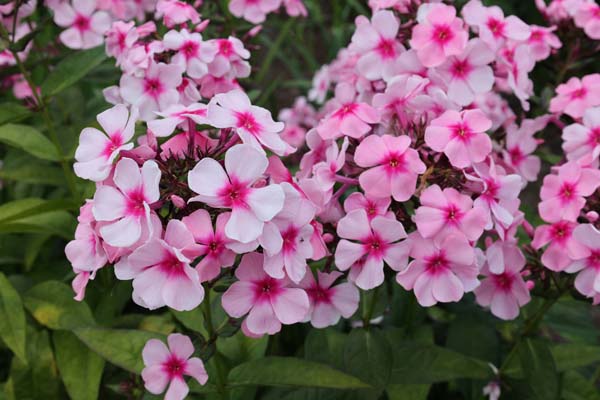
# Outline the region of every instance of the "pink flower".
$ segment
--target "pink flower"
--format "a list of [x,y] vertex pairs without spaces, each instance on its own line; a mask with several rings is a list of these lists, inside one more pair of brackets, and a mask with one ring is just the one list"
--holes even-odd
[[335,263],[339,270],[346,271],[364,257],[364,265],[355,280],[355,285],[364,290],[369,290],[382,284],[384,280],[384,260],[393,270],[399,270],[405,267],[408,260],[408,249],[405,243],[398,241],[406,237],[406,233],[401,223],[395,219],[378,216],[369,221],[367,214],[364,210],[356,210],[349,213],[338,222],[337,233],[342,239],[337,246],[335,254]]
[[215,208],[227,208],[233,211],[225,227],[227,237],[244,243],[248,243],[255,240],[262,234],[264,223],[271,220],[283,208],[284,200],[284,193],[280,185],[270,185],[258,188],[252,186],[264,173],[268,165],[268,161],[265,155],[250,145],[239,144],[228,150],[225,156],[225,170],[216,160],[209,158],[202,159],[188,174],[189,188],[199,195],[189,201],[201,201]]
[[412,141],[407,135],[397,136],[385,135],[381,136],[370,135],[361,142],[355,151],[355,163],[361,167],[367,168],[372,167],[361,174],[359,180],[361,186],[367,195],[377,198],[392,196],[397,201],[406,201],[414,194],[418,175],[425,172],[426,166],[421,160],[417,151],[409,147]]
[[380,121],[380,117],[377,110],[365,103],[355,101],[355,91],[350,85],[343,83],[337,85],[335,92],[335,100],[336,110],[323,119],[317,126],[317,130],[320,136],[324,139],[335,139],[344,136],[349,136],[353,138],[360,138],[372,129],[369,124],[374,124]]
[[250,56],[250,52],[244,48],[243,42],[237,38],[231,36],[226,39],[218,39],[212,40],[216,43],[217,51],[213,61],[208,66],[210,74],[216,77],[243,78],[249,76],[251,71],[250,64],[246,61]]
[[458,55],[448,58],[437,70],[444,81],[448,86],[448,98],[460,105],[464,106],[472,103],[477,94],[485,93],[490,91],[494,83],[494,76],[492,68],[488,65],[495,60],[495,55],[484,42],[478,39],[474,39],[469,41],[464,51]]
[[126,106],[121,103],[97,115],[97,121],[106,133],[94,128],[84,128],[81,133],[79,145],[75,153],[76,161],[73,166],[76,176],[98,182],[107,178],[112,170],[113,162],[122,150],[130,150],[134,147],[132,143],[128,143],[134,135],[135,123],[138,115],[135,110],[130,114]]
[[287,14],[294,17],[302,16],[306,17],[308,14],[307,10],[302,1],[303,0],[283,0],[283,4],[285,7]]
[[572,124],[564,128],[562,136],[564,142],[562,146],[568,160],[572,161],[580,159],[587,163],[592,163],[600,157],[600,107],[587,108],[583,115],[583,124],[578,123]]
[[162,393],[169,384],[164,400],[182,400],[187,396],[189,389],[183,377],[185,375],[190,376],[203,386],[207,382],[208,376],[201,358],[194,357],[190,358],[194,351],[194,347],[190,338],[181,334],[175,333],[167,337],[168,347],[161,341],[157,339],[152,339],[147,342],[142,352],[145,367],[141,373],[146,389],[151,393],[157,395]]
[[121,96],[129,103],[139,108],[141,119],[145,121],[149,121],[156,118],[155,111],[164,111],[170,106],[178,102],[179,96],[177,89],[182,80],[182,71],[181,66],[174,64],[169,65],[162,63],[151,62],[143,77],[138,77],[130,75],[122,75],[120,82],[120,88]]
[[[200,125],[207,124],[207,107],[205,104],[197,103],[193,103],[188,106],[184,106],[180,104],[174,104],[162,112],[155,112],[156,115],[163,117],[162,119],[156,119],[148,122],[147,125],[154,135],[158,137],[165,137],[169,136],[173,133],[177,126],[187,121],[190,121]],[[188,125],[183,127],[187,129]]]
[[541,167],[541,162],[539,158],[533,154],[538,146],[538,142],[534,137],[535,133],[545,128],[550,117],[546,115],[533,119],[527,119],[523,120],[520,127],[513,123],[506,127],[506,150],[502,152],[504,162],[510,166],[526,180],[532,182],[536,180]]
[[312,87],[308,95],[309,100],[313,101],[319,104],[323,103],[327,95],[331,82],[331,77],[328,65],[326,65],[320,68],[314,76],[312,83]]
[[304,289],[291,287],[288,278],[276,279],[269,276],[263,271],[263,258],[261,254],[255,253],[249,253],[244,255],[239,266],[235,271],[235,275],[238,281],[232,284],[222,296],[222,305],[227,314],[236,319],[248,314],[242,325],[253,335],[274,334],[281,330],[281,324],[293,324],[301,321],[305,318],[310,306],[308,297]]
[[590,196],[600,185],[600,171],[592,168],[582,168],[575,162],[570,162],[558,168],[558,175],[547,175],[544,179],[540,194],[541,201],[538,206],[540,215],[545,222],[556,222],[563,220],[576,221],[580,213],[586,202],[585,197]]
[[416,209],[414,219],[418,231],[423,238],[430,238],[438,236],[445,236],[452,233],[458,236],[463,236],[471,241],[477,240],[481,235],[486,225],[487,220],[485,210],[479,207],[473,207],[473,202],[470,197],[462,194],[453,188],[446,188],[442,190],[438,185],[434,184],[426,189],[421,193],[420,200],[421,206]]
[[233,242],[225,236],[225,226],[229,218],[229,213],[222,213],[217,216],[215,228],[213,230],[213,224],[209,214],[206,210],[200,209],[183,218],[182,221],[193,235],[195,241],[202,249],[201,255],[205,256],[195,267],[201,282],[212,280],[218,276],[222,267],[230,267],[234,262],[236,256],[234,252],[227,247]]
[[127,51],[132,48],[139,38],[139,34],[135,28],[135,24],[132,20],[131,22],[115,21],[106,33],[106,51],[107,55],[115,57],[119,66],[120,60],[127,55]]
[[336,181],[336,175],[344,166],[346,158],[346,153],[349,142],[346,136],[339,148],[338,144],[333,140],[326,151],[326,159],[313,167],[313,172],[315,179],[321,186],[323,190],[328,190],[332,189]]
[[587,108],[600,105],[600,73],[587,75],[580,79],[576,77],[570,78],[566,83],[559,85],[556,89],[557,95],[551,99],[549,110],[554,113],[564,113],[574,118],[581,118]]
[[53,7],[54,15],[54,20],[56,24],[62,27],[68,28],[59,35],[60,39],[67,47],[75,49],[85,49],[95,47],[101,45],[104,39],[103,35],[109,28],[111,23],[111,19],[108,13],[101,11],[95,12],[97,3],[93,0],[73,0],[72,3],[67,1],[59,3],[57,6]]
[[200,16],[193,6],[182,1],[174,0],[159,0],[156,5],[156,18],[162,17],[165,24],[168,28],[178,25],[183,24],[190,21],[196,25],[200,20]]
[[93,200],[93,215],[96,220],[110,222],[100,228],[101,237],[110,245],[116,247],[128,247],[132,245],[140,238],[142,231],[142,224],[149,224],[151,211],[149,206],[159,200],[159,184],[161,173],[155,161],[145,161],[141,170],[133,159],[124,158],[117,163],[113,179],[116,187],[108,185],[98,186]]
[[282,183],[285,193],[285,200],[284,207],[272,221],[269,229],[265,229],[260,240],[264,249],[264,270],[272,277],[280,279],[287,275],[294,283],[298,283],[305,276],[307,268],[306,259],[313,257],[313,248],[310,241],[313,234],[313,226],[310,224],[315,215],[315,206],[300,194],[288,183]]
[[502,259],[504,264],[502,273],[495,273],[491,272],[489,255],[482,269],[482,274],[486,276],[482,281],[480,286],[476,288],[474,292],[476,296],[477,303],[484,307],[490,307],[492,314],[504,320],[511,320],[516,318],[519,314],[519,308],[527,304],[531,299],[529,292],[521,274],[526,261],[520,250],[514,244],[509,247],[505,247]]
[[200,33],[195,32],[191,33],[184,29],[180,31],[172,30],[166,33],[164,37],[163,42],[165,49],[177,51],[171,60],[172,63],[182,65],[189,76],[196,79],[201,78],[208,73],[208,64],[213,61],[217,51],[216,45],[212,41],[204,42]]
[[279,155],[282,155],[289,151],[289,146],[281,138],[278,133],[282,131],[284,127],[283,123],[273,121],[271,114],[268,110],[251,104],[247,95],[242,90],[235,90],[222,94],[217,94],[210,102],[208,106],[208,120],[210,124],[218,128],[234,128],[244,143],[251,145],[257,149],[262,151],[262,145]]
[[534,237],[531,244],[534,249],[538,250],[549,243],[540,260],[544,266],[553,271],[564,271],[576,260],[583,258],[588,254],[587,249],[573,237],[573,232],[577,224],[570,221],[559,221],[549,225],[541,225],[536,228]]
[[546,27],[534,25],[531,25],[531,35],[527,42],[532,53],[536,60],[539,61],[548,58],[553,51],[562,47],[562,44],[558,37],[553,32],[557,27]]
[[203,251],[202,247],[196,244],[192,235],[183,222],[174,219],[169,221],[165,232],[164,239],[152,239],[138,248],[129,256],[120,260],[115,266],[115,274],[118,279],[125,280],[133,279],[133,299],[137,303],[150,309],[155,309],[164,305],[179,311],[192,310],[200,304],[204,297],[204,290],[200,283],[198,273],[189,264]]
[[412,117],[415,111],[419,110],[418,97],[429,83],[429,80],[416,75],[400,75],[393,78],[388,84],[384,93],[377,93],[373,98],[372,105],[381,112],[382,118],[386,121],[393,122],[395,116],[399,119],[401,126],[406,126],[408,122],[412,122]]
[[355,313],[358,307],[360,296],[359,292],[355,286],[350,283],[343,283],[333,286],[334,282],[344,274],[335,271],[328,273],[317,271],[318,280],[316,280],[311,272],[306,274],[300,285],[306,292],[310,302],[310,308],[306,317],[310,320],[312,326],[316,328],[323,328],[334,325],[339,321],[340,317],[349,318]]
[[65,250],[66,257],[72,265],[73,269],[79,272],[88,272],[93,273],[104,266],[108,260],[106,253],[102,245],[102,242],[95,229],[96,222],[91,214],[91,209],[94,203],[88,200],[80,209],[80,216],[77,218],[79,223],[75,232],[75,238],[66,245]]
[[229,3],[229,10],[235,17],[242,18],[254,24],[258,24],[264,22],[266,18],[266,15],[274,11],[279,8],[281,4],[281,0],[231,0]]
[[452,234],[448,236],[440,242],[430,239],[424,239],[417,234],[411,238],[412,244],[411,255],[414,259],[406,268],[397,274],[396,280],[406,290],[414,290],[415,294],[420,305],[427,307],[433,306],[439,302],[455,302],[460,300],[465,292],[471,292],[479,283],[477,279],[478,268],[475,262],[474,250],[469,244],[464,236]]
[[399,22],[391,11],[386,10],[376,12],[373,16],[370,23],[364,16],[364,23],[357,24],[357,28],[352,38],[351,48],[361,55],[357,63],[357,71],[369,80],[374,80],[391,77],[393,75],[392,68],[398,55],[405,49],[396,38],[399,28]]
[[578,7],[575,13],[574,18],[575,25],[583,29],[587,36],[595,40],[600,40],[600,6],[594,2],[583,2]]
[[491,122],[482,111],[476,109],[459,112],[451,110],[446,112],[432,121],[427,128],[425,134],[425,141],[429,147],[438,152],[444,152],[452,165],[458,168],[465,168],[475,163],[483,161],[492,150],[492,145],[490,137],[484,132],[491,127]]
[[424,66],[429,67],[435,67],[441,65],[447,57],[460,54],[465,48],[468,38],[468,33],[464,28],[462,19],[456,17],[456,10],[453,6],[449,6],[439,3],[423,5],[419,8],[419,14],[426,13],[424,17],[420,18],[419,23],[412,29],[412,37],[410,41],[411,47],[417,51],[417,56]]
[[377,216],[384,216],[393,217],[393,212],[387,212],[391,202],[390,197],[376,198],[371,198],[366,196],[359,192],[354,192],[348,196],[344,202],[344,212],[349,213],[352,211],[361,209],[365,211],[370,221]]
[[585,247],[587,251],[577,257],[575,262],[570,266],[567,272],[572,273],[578,272],[578,274],[575,280],[575,286],[578,291],[586,297],[597,298],[600,294],[600,232],[592,224],[583,224],[576,227],[574,231],[574,237],[579,243]]
[[521,42],[527,40],[531,34],[529,26],[517,17],[513,16],[504,17],[502,9],[498,6],[486,7],[482,5],[480,0],[471,0],[462,8],[462,14],[467,24],[476,27],[480,38],[493,49],[497,49],[501,46],[509,39],[517,42]]

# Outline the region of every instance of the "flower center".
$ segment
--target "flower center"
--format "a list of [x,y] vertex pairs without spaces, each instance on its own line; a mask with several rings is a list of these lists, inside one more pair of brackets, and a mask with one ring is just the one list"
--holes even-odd
[[503,36],[504,30],[504,22],[499,20],[495,18],[489,18],[487,22],[487,26],[494,36],[497,37]]
[[243,129],[256,136],[260,132],[261,128],[260,124],[256,120],[252,114],[248,112],[240,112],[236,114],[237,120],[236,124],[237,128]]
[[467,76],[470,72],[472,68],[468,61],[469,60],[457,60],[453,63],[452,68],[452,73],[455,77],[459,78],[463,78]]
[[86,16],[80,14],[76,16],[76,17],[73,24],[77,30],[81,32],[88,31],[90,28],[90,18]]
[[453,38],[453,34],[451,30],[448,26],[444,25],[439,25],[434,28],[433,33],[433,39],[440,44],[444,44],[451,40]]
[[198,43],[197,43],[193,41],[186,41],[181,48],[180,51],[182,51],[186,58],[186,59],[190,59],[196,56],[198,52],[198,47],[199,49]]
[[161,94],[163,90],[163,86],[160,80],[155,78],[146,78],[144,82],[144,92],[152,97],[156,98]]
[[172,355],[169,359],[163,366],[164,370],[168,375],[170,379],[177,377],[181,377],[185,368],[185,362]]
[[136,189],[129,193],[127,196],[126,213],[132,216],[139,217],[145,214],[144,204],[145,202],[145,198],[142,189]]
[[576,190],[575,186],[569,183],[564,183],[561,189],[560,194],[560,195],[564,202],[570,200],[575,196]]
[[571,98],[574,99],[580,99],[585,97],[587,93],[587,89],[584,87],[582,87],[576,90],[571,93]]
[[382,38],[379,43],[376,49],[376,50],[380,55],[383,58],[391,58],[395,57],[396,53],[395,48],[395,44],[394,40]]
[[493,275],[494,279],[495,286],[503,290],[508,291],[512,288],[514,277],[506,272],[498,275]]

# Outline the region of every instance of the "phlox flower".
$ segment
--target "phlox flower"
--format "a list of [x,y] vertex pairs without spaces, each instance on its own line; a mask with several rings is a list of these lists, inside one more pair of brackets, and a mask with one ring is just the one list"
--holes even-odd
[[413,49],[417,50],[417,56],[424,66],[429,67],[435,67],[441,65],[447,57],[459,54],[463,51],[467,43],[468,37],[468,33],[464,28],[463,21],[456,17],[456,9],[452,6],[445,5],[440,3],[422,5],[419,9],[420,18],[419,22],[413,29],[410,44]]
[[512,42],[507,43],[499,52],[496,65],[496,72],[498,77],[496,82],[501,89],[508,91],[512,91],[519,100],[523,109],[529,112],[529,104],[527,100],[533,93],[533,83],[529,77],[529,73],[535,68],[536,61],[528,45]]
[[426,166],[421,160],[416,150],[410,148],[411,140],[407,135],[397,136],[385,135],[381,136],[370,135],[361,142],[355,152],[355,161],[357,165],[367,168],[372,167],[359,175],[360,185],[367,195],[377,198],[392,196],[397,201],[407,201],[415,192],[418,175],[425,172]]
[[590,196],[600,185],[600,171],[592,168],[582,168],[575,162],[568,162],[558,168],[558,175],[547,175],[544,179],[540,194],[541,199],[538,208],[541,217],[544,221],[552,223],[562,220],[576,221],[580,213],[586,202],[585,197]]
[[332,141],[326,151],[326,159],[314,166],[313,173],[316,181],[321,185],[324,190],[330,190],[334,185],[336,181],[336,175],[344,166],[346,159],[346,152],[349,144],[347,136],[339,147],[335,141]]
[[229,10],[235,17],[242,18],[254,24],[258,24],[264,22],[266,18],[266,15],[278,9],[281,4],[281,0],[231,0],[229,3]]
[[425,132],[425,141],[427,145],[435,151],[442,152],[447,156],[451,164],[458,168],[465,168],[475,163],[483,161],[492,150],[492,145],[490,137],[485,133],[491,126],[491,122],[482,111],[475,109],[459,112],[451,110],[447,111],[439,117],[431,121]]
[[148,122],[147,125],[154,135],[158,137],[166,137],[171,135],[178,125],[190,120],[195,124],[203,125],[207,123],[207,105],[200,103],[194,103],[187,106],[184,106],[180,104],[174,104],[170,106],[165,110],[161,112],[154,112],[159,116],[163,118],[153,120]]
[[178,102],[179,98],[179,94],[177,88],[182,82],[182,71],[181,66],[174,64],[168,64],[151,62],[148,68],[144,71],[144,76],[140,77],[129,75],[123,75],[120,80],[120,93],[122,98],[139,109],[141,119],[145,121],[149,121],[156,118],[155,111],[164,111],[170,106]]
[[377,216],[384,216],[393,217],[393,212],[388,212],[388,209],[391,203],[391,199],[389,197],[375,198],[370,198],[359,192],[354,192],[346,198],[343,205],[345,213],[349,213],[352,211],[361,209],[365,211],[369,220],[371,220]]
[[573,234],[575,239],[586,248],[587,252],[580,254],[567,270],[570,273],[578,273],[575,282],[576,289],[582,294],[587,297],[593,298],[596,304],[596,300],[600,294],[600,231],[590,224],[583,224],[576,227]]
[[588,252],[584,245],[574,238],[573,232],[577,225],[575,222],[567,221],[559,221],[549,225],[541,225],[536,228],[534,237],[531,244],[534,249],[539,250],[547,244],[549,244],[541,257],[541,261],[544,266],[553,271],[564,271],[576,260],[580,259],[586,256]]
[[335,281],[344,274],[336,271],[328,273],[317,271],[317,279],[313,276],[312,272],[307,273],[299,286],[305,290],[308,296],[310,303],[310,308],[306,318],[310,320],[312,326],[316,328],[323,328],[334,325],[339,321],[340,317],[349,318],[355,313],[358,307],[360,296],[358,289],[352,284],[347,282],[334,285]]
[[96,223],[91,212],[93,201],[88,201],[80,209],[80,213],[74,239],[67,244],[65,248],[65,254],[74,269],[80,272],[84,272],[93,273],[104,266],[107,262],[108,258],[102,244],[102,242],[95,228]]
[[128,22],[120,21],[115,21],[106,33],[106,53],[110,56],[115,57],[117,61],[117,65],[119,65],[122,58],[128,56],[127,52],[136,43],[139,38],[139,34],[135,28],[135,23],[132,21]]
[[273,121],[270,111],[260,107],[252,105],[247,95],[241,90],[234,90],[229,92],[215,95],[211,100],[208,106],[208,120],[210,124],[218,128],[233,128],[240,137],[244,143],[248,144],[263,152],[263,146],[271,150],[278,155],[282,155],[290,150],[289,145],[282,140],[278,133],[282,131],[284,127],[283,123]]
[[200,209],[181,219],[192,234],[196,243],[200,246],[201,250],[202,260],[195,267],[201,282],[212,280],[218,276],[222,267],[229,267],[234,264],[236,254],[227,247],[232,244],[232,240],[225,235],[225,227],[230,215],[229,213],[222,213],[217,216],[214,229],[208,210]]
[[538,141],[534,138],[535,133],[542,130],[547,124],[550,116],[542,116],[534,119],[524,119],[519,127],[514,122],[506,127],[506,150],[503,150],[502,154],[504,162],[510,166],[526,180],[532,182],[536,180],[541,167],[541,159],[533,154],[538,146]]
[[182,1],[176,0],[158,0],[156,7],[156,18],[162,17],[164,22],[167,27],[171,27],[183,24],[189,21],[195,24],[200,23],[200,16],[196,10],[192,5]]
[[267,157],[251,145],[240,144],[229,149],[225,155],[225,169],[215,160],[211,158],[203,158],[188,174],[189,187],[198,194],[189,201],[201,201],[214,208],[227,208],[232,210],[231,216],[225,227],[227,237],[244,243],[248,243],[255,240],[262,234],[264,223],[271,220],[283,207],[285,197],[282,187],[274,184],[263,187],[251,187],[262,176],[268,165]]
[[320,136],[324,139],[335,139],[344,136],[349,136],[353,138],[360,138],[371,130],[370,124],[378,123],[380,119],[379,113],[372,107],[366,103],[358,102],[355,98],[355,93],[354,89],[350,84],[342,83],[337,85],[335,92],[335,97],[334,102],[336,109],[322,120],[317,126],[317,130]]
[[509,247],[505,247],[503,254],[502,260],[504,264],[501,273],[491,273],[490,262],[489,258],[482,268],[481,273],[485,276],[480,285],[474,291],[477,303],[484,307],[490,307],[492,314],[504,320],[511,320],[516,318],[519,314],[519,309],[528,303],[531,299],[530,294],[521,274],[526,262],[525,258],[514,243]]
[[302,1],[303,0],[283,0],[283,4],[285,8],[287,15],[295,17],[302,16],[306,17],[308,14],[308,12]]
[[389,121],[396,117],[398,118],[402,126],[411,121],[411,116],[419,107],[415,99],[421,94],[430,81],[417,75],[405,75],[395,76],[388,84],[384,93],[378,93],[374,95],[372,103],[375,108],[381,112],[383,120]]
[[579,78],[575,77],[570,78],[566,83],[559,85],[556,89],[556,96],[551,99],[549,109],[551,113],[564,113],[574,118],[581,118],[587,108],[600,105],[600,74],[596,73]]
[[587,2],[583,2],[578,7],[574,15],[574,19],[575,25],[583,29],[587,36],[595,40],[600,40],[600,6],[594,2],[591,1]]
[[116,165],[113,179],[115,186],[106,184],[98,186],[94,196],[92,212],[96,221],[104,221],[109,222],[100,228],[101,238],[113,247],[128,247],[136,243],[142,233],[142,225],[150,224],[150,205],[159,200],[159,184],[161,173],[156,162],[150,160],[145,162],[141,170],[133,159],[123,158]]
[[280,279],[287,275],[294,283],[298,283],[305,276],[307,268],[306,259],[313,257],[313,248],[310,241],[313,234],[313,227],[311,223],[315,215],[315,206],[299,193],[288,183],[282,183],[285,193],[285,202],[283,208],[269,224],[269,228],[265,228],[260,241],[264,249],[264,270],[272,277]]
[[447,85],[448,87],[448,97],[453,101],[462,106],[472,103],[476,95],[488,92],[491,90],[494,83],[494,76],[493,71],[489,64],[494,61],[495,55],[484,42],[479,39],[472,39],[467,44],[463,52],[457,55],[450,57],[440,66],[436,70]]
[[585,110],[583,116],[582,123],[578,123],[572,124],[564,128],[562,135],[563,141],[562,147],[566,154],[567,159],[571,161],[580,160],[589,163],[596,161],[600,156],[600,107],[592,107]]
[[169,335],[167,339],[168,347],[161,341],[157,339],[150,339],[143,348],[142,355],[145,367],[141,374],[146,390],[155,395],[162,393],[168,385],[169,387],[165,395],[165,400],[183,400],[190,391],[184,379],[184,375],[190,376],[203,386],[207,382],[208,376],[201,358],[191,357],[194,351],[194,347],[190,338],[181,334],[175,333]]
[[133,279],[133,299],[139,304],[150,309],[155,309],[165,305],[179,311],[192,310],[200,304],[205,296],[197,271],[189,265],[204,250],[195,243],[193,236],[183,222],[174,219],[169,221],[163,240],[159,238],[152,239],[138,248],[126,258],[122,258],[115,266],[115,274],[118,279],[125,280]]
[[191,33],[184,29],[179,31],[173,29],[164,35],[163,42],[165,49],[177,51],[171,61],[172,63],[182,65],[189,76],[196,79],[201,78],[208,73],[208,64],[213,61],[218,49],[213,41],[203,41],[201,34],[196,32]]
[[300,161],[300,169],[297,175],[300,178],[308,176],[312,171],[314,165],[322,161],[325,161],[327,151],[330,147],[331,141],[322,139],[316,129],[310,129],[306,135],[306,142],[308,150],[304,152]]
[[323,103],[327,95],[331,82],[331,77],[329,67],[326,65],[320,68],[316,73],[313,78],[312,87],[309,92],[308,96],[309,100],[313,101],[319,104]]
[[96,2],[93,0],[74,0],[71,2],[67,1],[58,3],[53,9],[54,13],[54,20],[56,24],[67,29],[59,35],[61,42],[71,49],[86,49],[95,47],[103,43],[103,34],[110,28],[111,20],[110,15],[103,11],[96,11]]
[[399,23],[391,10],[377,11],[373,16],[370,22],[364,17],[358,17],[365,19],[363,23],[358,24],[355,32],[352,37],[352,41],[351,48],[361,55],[357,63],[357,71],[369,80],[375,80],[390,77],[392,76],[392,68],[397,57],[404,49],[400,43],[396,38],[399,28]]
[[405,267],[408,260],[408,246],[399,240],[406,238],[406,233],[401,223],[395,219],[379,216],[374,218],[370,221],[365,211],[360,209],[349,213],[338,222],[337,231],[339,237],[343,238],[338,244],[335,254],[335,263],[339,270],[346,271],[364,257],[364,264],[360,272],[355,278],[354,283],[363,290],[369,290],[382,284],[384,280],[384,260],[393,270],[399,270]]
[[213,61],[209,64],[208,69],[209,73],[215,77],[244,78],[249,76],[251,71],[250,65],[246,60],[250,57],[250,53],[244,46],[242,41],[235,37],[231,36],[226,39],[217,39],[213,40],[217,48],[217,52]]
[[97,115],[97,121],[105,132],[89,127],[82,130],[78,146],[75,153],[75,162],[73,167],[76,175],[82,178],[98,182],[107,178],[112,170],[113,162],[122,150],[129,150],[133,149],[133,143],[129,143],[134,134],[136,120],[138,115],[135,109],[130,113],[125,105],[119,104]]
[[532,53],[536,61],[546,60],[553,51],[562,47],[562,44],[558,37],[552,32],[556,30],[556,27],[546,27],[534,25],[530,25],[531,34],[527,42]]
[[425,189],[420,196],[420,200],[421,206],[415,210],[414,220],[417,226],[417,230],[423,238],[430,238],[438,236],[445,236],[452,233],[459,236],[463,236],[471,241],[477,240],[481,235],[486,225],[487,219],[485,209],[478,207],[473,207],[473,201],[469,196],[462,194],[453,188],[446,188],[442,190],[438,185],[434,184]]
[[505,17],[501,8],[497,6],[485,7],[482,5],[480,0],[471,0],[462,8],[462,14],[467,24],[476,27],[480,38],[494,50],[499,48],[508,40],[519,42],[527,40],[531,34],[530,27],[516,16],[512,16]]
[[463,235],[450,234],[440,241],[431,239],[425,239],[415,233],[411,238],[411,247],[410,256],[415,259],[409,263],[407,267],[399,272],[396,277],[397,282],[406,290],[414,290],[415,294],[420,305],[427,307],[433,306],[439,302],[455,302],[460,300],[465,292],[469,292],[479,285],[477,278],[479,270],[476,263],[474,250]]
[[222,305],[227,314],[237,319],[247,314],[242,326],[251,334],[261,336],[265,334],[271,335],[280,331],[282,324],[288,325],[303,321],[310,307],[309,299],[305,291],[300,288],[291,287],[291,283],[287,278],[276,279],[267,275],[263,268],[263,255],[256,253],[249,253],[244,255],[239,266],[235,271],[235,275],[238,281],[232,284],[222,296]]

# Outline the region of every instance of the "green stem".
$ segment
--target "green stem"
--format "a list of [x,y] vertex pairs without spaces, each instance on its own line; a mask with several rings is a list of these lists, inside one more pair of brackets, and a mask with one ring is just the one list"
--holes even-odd
[[[227,400],[228,396],[226,386],[226,378],[224,366],[220,356],[216,350],[213,357],[216,371],[216,384],[217,390],[221,399]],[[211,301],[210,297],[211,293],[209,288],[206,288],[205,298],[202,304],[202,308],[203,312],[209,339],[207,340],[210,342],[215,342],[217,333],[214,329],[212,318]]]
[[366,329],[370,326],[370,322],[373,316],[377,302],[379,293],[379,286],[373,290],[371,298],[371,302],[367,305],[367,296],[364,297],[363,308],[363,324]]
[[259,72],[256,77],[257,82],[263,82],[267,75],[270,70],[270,67],[276,56],[280,48],[295,22],[295,18],[289,18],[283,26],[280,31],[279,35],[269,50],[265,58],[262,66]]

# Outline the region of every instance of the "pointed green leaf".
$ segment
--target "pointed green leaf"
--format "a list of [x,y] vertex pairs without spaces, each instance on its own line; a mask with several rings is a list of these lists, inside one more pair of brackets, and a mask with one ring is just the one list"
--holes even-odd
[[13,287],[5,275],[0,271],[0,322],[0,336],[5,343],[22,362],[27,363],[26,350],[26,324],[22,301],[18,293]]
[[525,339],[520,344],[518,348],[518,353],[525,380],[534,399],[545,400],[553,400],[558,399],[559,392],[558,381],[558,375],[553,357],[548,345],[541,340]]
[[30,126],[14,124],[5,124],[0,127],[0,141],[9,145],[20,149],[36,157],[44,160],[55,161],[59,160],[60,158],[56,148],[50,140],[36,129]]
[[10,122],[20,120],[26,117],[31,113],[29,109],[19,104],[15,103],[10,103],[6,102],[0,104],[0,125]]
[[371,385],[380,389],[385,388],[389,381],[393,362],[393,355],[392,348],[385,336],[381,331],[373,329],[374,330],[354,329],[350,334],[346,340],[344,348],[344,360],[345,370],[360,378]]

